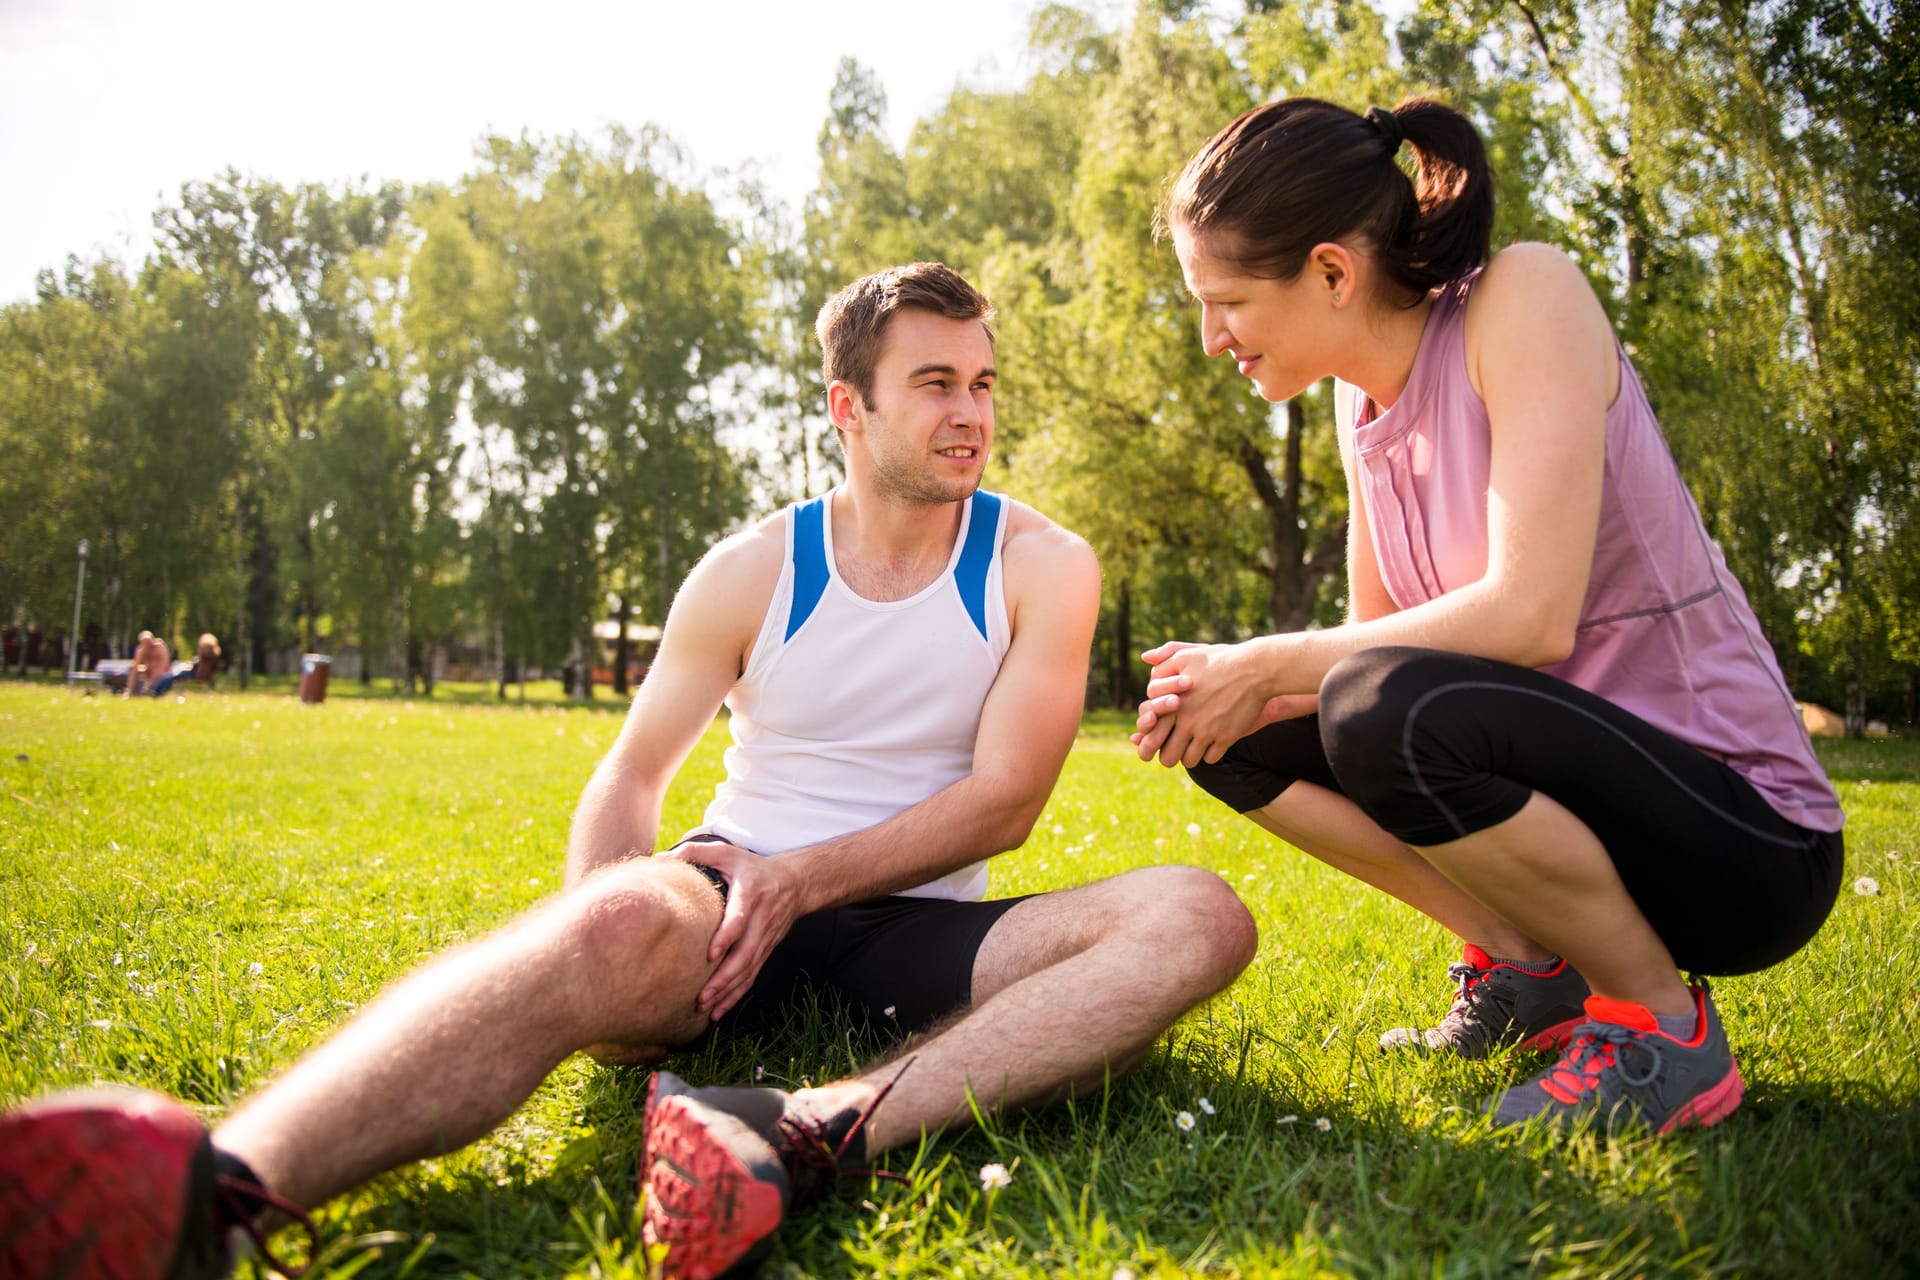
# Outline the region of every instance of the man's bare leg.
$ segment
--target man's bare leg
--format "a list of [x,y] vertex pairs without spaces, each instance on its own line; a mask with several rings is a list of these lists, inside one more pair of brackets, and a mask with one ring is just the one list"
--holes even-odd
[[215,1133],[216,1145],[245,1161],[272,1191],[311,1208],[394,1166],[459,1148],[485,1135],[510,1115],[569,1054],[586,1048],[609,1060],[641,1060],[701,1035],[707,1024],[693,1000],[712,969],[705,951],[720,917],[722,899],[699,871],[683,863],[645,858],[605,868],[493,934],[445,955],[403,979],[231,1116]]
[[[1131,1066],[1179,1016],[1230,984],[1253,957],[1258,937],[1251,915],[1230,888],[1213,872],[1194,867],[1164,866],[1141,869],[1084,887],[1037,896],[1010,909],[989,931],[974,965],[973,1006],[962,1018],[910,1049],[911,1065],[903,1069],[901,1059],[797,1097],[798,1106],[827,1113],[874,1108],[865,1125],[867,1150],[877,1152],[970,1119],[969,1094],[988,1112],[1028,1106],[1091,1087]],[[892,1087],[876,1107],[873,1101],[891,1081]]]

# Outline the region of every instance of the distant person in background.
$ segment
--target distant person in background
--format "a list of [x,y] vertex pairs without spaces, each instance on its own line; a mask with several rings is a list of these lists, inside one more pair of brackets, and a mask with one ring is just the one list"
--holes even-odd
[[141,630],[128,674],[126,693],[129,697],[142,695],[159,696],[171,685],[171,651],[165,641],[147,630]]
[[217,638],[211,633],[203,633],[198,639],[193,678],[195,682],[203,685],[210,690],[214,687],[215,679],[219,669],[221,652]]

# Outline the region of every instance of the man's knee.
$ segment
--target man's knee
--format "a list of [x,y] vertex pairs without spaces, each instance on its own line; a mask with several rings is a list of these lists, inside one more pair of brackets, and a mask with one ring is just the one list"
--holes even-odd
[[1252,915],[1233,889],[1214,871],[1195,866],[1169,865],[1144,868],[1127,874],[1139,910],[1128,914],[1166,948],[1168,962],[1186,967],[1193,982],[1212,991],[1226,987],[1251,962],[1258,947],[1258,930]]
[[572,936],[573,952],[595,980],[619,989],[623,975],[646,972],[654,983],[680,976],[697,986],[707,975],[706,951],[718,922],[723,904],[709,881],[697,870],[680,862],[647,858],[629,861],[600,871],[569,890],[567,929]]

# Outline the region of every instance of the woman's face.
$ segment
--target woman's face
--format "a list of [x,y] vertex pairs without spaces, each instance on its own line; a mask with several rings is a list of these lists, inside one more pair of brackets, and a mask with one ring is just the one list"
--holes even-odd
[[1330,329],[1334,316],[1326,283],[1312,270],[1303,270],[1290,280],[1275,280],[1249,275],[1229,260],[1213,256],[1188,227],[1176,225],[1172,236],[1188,290],[1200,305],[1203,349],[1210,356],[1229,354],[1264,399],[1277,402],[1296,396],[1331,372]]

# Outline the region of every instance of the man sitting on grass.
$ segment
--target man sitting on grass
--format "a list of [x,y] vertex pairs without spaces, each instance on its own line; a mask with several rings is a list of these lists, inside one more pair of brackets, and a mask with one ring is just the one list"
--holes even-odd
[[[1234,979],[1255,950],[1252,917],[1216,874],[1191,867],[1152,867],[1063,892],[985,902],[986,858],[1021,844],[1042,809],[1077,729],[1098,598],[1098,570],[1086,544],[1030,509],[978,489],[993,437],[993,345],[987,300],[947,267],[917,263],[857,280],[826,303],[819,320],[830,416],[846,448],[847,483],[722,542],[691,572],[672,608],[657,661],[574,815],[565,890],[499,932],[440,958],[398,984],[208,1135],[186,1109],[156,1095],[57,1095],[0,1120],[0,1267],[85,1276],[219,1274],[230,1227],[257,1235],[262,1216],[317,1205],[392,1167],[469,1144],[506,1119],[565,1057],[583,1048],[605,1062],[644,1062],[812,986],[835,994],[872,1024],[929,1033],[892,1064],[801,1092],[695,1088],[657,1072],[646,1100],[644,1239],[665,1246],[668,1275],[706,1278],[754,1263],[788,1208],[875,1154],[971,1116],[1090,1089],[1139,1058],[1168,1024]],[[652,858],[665,789],[724,702],[733,714],[726,776],[696,832]]]

